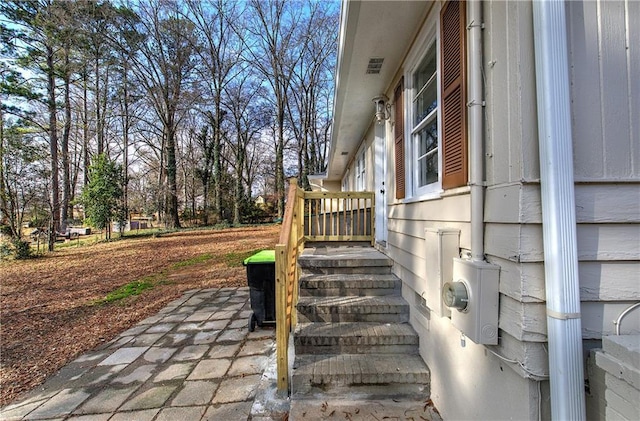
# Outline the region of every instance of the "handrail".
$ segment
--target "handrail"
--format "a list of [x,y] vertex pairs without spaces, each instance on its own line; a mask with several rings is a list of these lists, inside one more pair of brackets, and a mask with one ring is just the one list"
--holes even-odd
[[297,185],[297,179],[291,179],[279,241],[275,248],[276,252],[276,339],[277,365],[277,389],[281,392],[288,392],[288,344],[291,327],[296,325],[296,315],[294,308],[297,301],[297,282],[298,278],[297,259],[304,243],[303,231],[301,227],[299,212],[300,204],[304,202],[304,193]]
[[297,261],[306,241],[369,241],[374,242],[374,194],[370,192],[306,192],[298,187],[296,179],[290,179],[284,217],[278,243],[275,248],[276,253],[276,330],[277,388],[280,393],[287,393],[289,388],[288,358],[289,337],[292,329],[297,324],[295,307],[298,299],[298,283],[299,275]]

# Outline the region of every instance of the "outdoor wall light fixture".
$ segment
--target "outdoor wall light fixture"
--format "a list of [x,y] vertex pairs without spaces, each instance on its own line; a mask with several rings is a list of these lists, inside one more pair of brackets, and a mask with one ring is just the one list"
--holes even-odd
[[378,123],[382,123],[384,120],[388,120],[390,118],[391,110],[391,106],[387,103],[388,99],[385,95],[380,95],[375,97],[372,101],[373,101],[375,105],[376,117]]

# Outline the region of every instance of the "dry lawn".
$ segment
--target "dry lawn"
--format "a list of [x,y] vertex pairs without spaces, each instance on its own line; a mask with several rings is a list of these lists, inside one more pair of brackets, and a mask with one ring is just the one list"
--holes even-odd
[[[269,226],[220,230],[208,230],[181,232],[146,238],[129,239],[86,246],[65,248],[36,259],[0,263],[0,405],[5,405],[40,384],[49,376],[82,353],[110,340],[121,332],[154,313],[187,290],[204,288],[247,285],[244,266],[230,263],[228,258],[241,256],[258,249],[273,248],[277,240],[279,226]],[[122,286],[147,277],[155,286],[138,295],[106,304],[94,304],[109,293]]]

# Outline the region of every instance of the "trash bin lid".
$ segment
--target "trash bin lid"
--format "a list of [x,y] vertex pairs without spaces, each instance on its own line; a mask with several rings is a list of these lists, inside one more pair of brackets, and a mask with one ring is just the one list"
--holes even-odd
[[244,260],[244,265],[252,264],[267,263],[275,263],[275,250],[263,250],[251,256]]

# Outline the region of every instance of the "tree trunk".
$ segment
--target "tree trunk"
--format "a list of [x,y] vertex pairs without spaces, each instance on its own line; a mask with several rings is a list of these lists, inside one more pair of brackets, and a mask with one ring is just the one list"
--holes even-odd
[[207,176],[206,179],[204,177],[203,179],[203,223],[204,225],[208,225],[208,211],[209,189],[209,181]]
[[49,251],[53,251],[55,242],[56,234],[60,227],[60,213],[58,169],[58,148],[56,104],[55,88],[54,51],[51,46],[46,46],[47,77],[47,87],[48,101],[49,123],[50,151],[51,165],[51,195],[50,197],[52,221],[48,244]]
[[243,147],[246,143],[242,141],[242,136],[238,134],[238,143],[236,153],[236,173],[234,201],[234,224],[240,224],[241,220],[240,216],[241,212],[241,206],[244,196],[243,177],[242,177],[245,158],[246,149]]
[[278,118],[276,154],[275,160],[276,168],[276,185],[277,207],[278,217],[282,219],[284,215],[285,203],[284,168],[284,161],[283,157],[284,153],[284,103],[280,98],[278,101]]
[[175,141],[175,126],[171,117],[166,128],[167,132],[167,149],[166,153],[167,159],[167,169],[166,167],[168,185],[167,210],[169,214],[167,222],[170,228],[180,228],[178,205],[177,178],[176,146]]
[[219,223],[222,219],[222,211],[221,174],[222,170],[221,159],[221,146],[222,142],[220,130],[221,125],[220,120],[222,114],[219,101],[216,101],[216,110],[214,120],[212,123],[212,129],[214,130],[213,171],[214,207],[215,217]]
[[160,167],[158,173],[158,191],[157,202],[158,220],[166,223],[164,215],[166,214],[167,204],[167,197],[165,184],[166,184],[165,158],[166,154],[166,133],[163,133],[162,138],[162,145],[161,143],[159,162]]
[[[7,192],[7,188],[5,180],[4,167],[5,162],[4,159],[4,115],[2,111],[2,105],[0,102],[0,208],[4,213],[8,213]],[[16,236],[17,233],[12,223],[11,225],[12,231],[12,235]]]
[[129,156],[128,152],[129,140],[130,116],[129,113],[129,100],[128,83],[126,61],[123,74],[123,143],[123,202],[127,222],[129,220],[128,197],[128,187],[129,179],[128,174]]
[[100,87],[99,60],[98,53],[96,53],[95,64],[95,90],[96,112],[96,125],[97,147],[97,154],[99,155],[104,152],[104,136],[102,122],[100,94]]
[[83,133],[83,186],[87,185],[89,181],[90,151],[89,150],[89,135],[88,112],[88,90],[87,85],[88,73],[86,67],[83,73],[83,117],[82,121]]
[[[70,171],[69,142],[71,127],[71,112],[70,89],[69,48],[65,45],[64,52],[64,86],[65,90],[64,103],[64,112],[65,118],[61,142],[61,146],[63,173],[63,187],[61,207],[61,232],[66,232],[69,216],[69,212],[71,192]],[[71,217],[73,211],[71,208]]]

